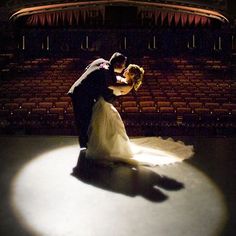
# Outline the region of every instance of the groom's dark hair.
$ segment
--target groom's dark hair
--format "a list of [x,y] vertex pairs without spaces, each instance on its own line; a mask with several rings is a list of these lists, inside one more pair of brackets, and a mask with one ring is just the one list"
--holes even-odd
[[118,68],[122,66],[122,64],[126,63],[127,59],[127,57],[126,57],[122,54],[118,52],[115,52],[111,57],[109,61],[112,66],[114,67],[118,67]]

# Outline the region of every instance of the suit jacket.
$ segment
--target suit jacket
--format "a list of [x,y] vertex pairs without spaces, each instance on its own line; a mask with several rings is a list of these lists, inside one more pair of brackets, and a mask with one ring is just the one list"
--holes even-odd
[[101,58],[99,58],[87,66],[85,71],[80,77],[71,87],[68,92],[68,95],[75,99],[78,98],[81,100],[88,101],[96,101],[101,95],[106,101],[111,102],[114,98],[113,91],[107,87],[116,83],[116,77],[113,69],[109,62]]

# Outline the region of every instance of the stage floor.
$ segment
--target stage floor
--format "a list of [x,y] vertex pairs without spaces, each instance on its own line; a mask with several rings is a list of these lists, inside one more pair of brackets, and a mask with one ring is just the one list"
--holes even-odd
[[236,215],[236,138],[222,137],[213,138],[205,137],[175,137],[175,139],[181,140],[188,144],[194,145],[195,154],[192,158],[181,163],[165,166],[132,168],[126,165],[103,166],[85,165],[81,166],[80,173],[76,176],[71,174],[73,168],[76,164],[80,150],[76,136],[0,136],[0,182],[1,186],[0,203],[0,235],[17,236],[40,235],[55,236],[88,236],[131,236],[152,236],[156,235],[165,236],[208,236],[235,235]]

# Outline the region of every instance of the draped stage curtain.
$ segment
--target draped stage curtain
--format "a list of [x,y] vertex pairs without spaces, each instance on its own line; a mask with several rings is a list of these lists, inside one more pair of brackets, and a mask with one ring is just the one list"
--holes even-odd
[[201,25],[203,26],[210,25],[211,21],[210,18],[206,17],[207,16],[196,15],[188,13],[178,12],[173,12],[157,10],[148,10],[142,9],[144,10],[140,10],[138,14],[141,21],[144,25],[146,21],[155,22],[155,25],[161,24],[162,26],[166,21],[170,27],[171,23],[176,25],[181,24],[181,26],[192,25],[196,26]]
[[33,14],[28,17],[25,23],[29,26],[48,26],[69,25],[77,25],[86,23],[92,19],[96,20],[99,19],[103,21],[104,21],[105,16],[105,12],[104,8],[96,7],[96,9],[92,8],[92,9],[87,8],[83,8],[78,10],[72,10],[58,11],[41,13]]
[[[26,23],[29,26],[47,26],[70,25],[77,25],[84,24],[95,23],[99,21],[104,24],[105,22],[105,7],[97,7],[95,8],[84,8],[73,10],[69,10],[49,12],[33,14],[27,18]],[[145,25],[145,22],[150,22],[155,25],[162,25],[167,24],[170,26],[171,24],[185,26],[190,25],[199,26],[197,25],[205,26],[210,25],[211,21],[209,17],[199,15],[189,14],[191,13],[176,12],[156,10],[139,9],[138,14],[138,18],[140,23]]]

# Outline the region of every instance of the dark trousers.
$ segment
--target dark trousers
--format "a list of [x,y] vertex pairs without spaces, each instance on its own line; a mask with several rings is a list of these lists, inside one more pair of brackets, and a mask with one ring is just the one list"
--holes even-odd
[[72,102],[75,119],[75,122],[77,127],[79,138],[80,147],[83,148],[87,148],[88,138],[88,130],[90,123],[92,114],[92,110],[94,103],[94,101],[90,99],[87,98],[84,94],[82,98],[82,96],[76,96],[72,97]]

